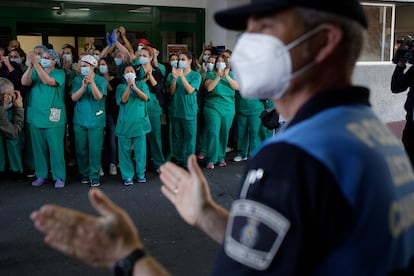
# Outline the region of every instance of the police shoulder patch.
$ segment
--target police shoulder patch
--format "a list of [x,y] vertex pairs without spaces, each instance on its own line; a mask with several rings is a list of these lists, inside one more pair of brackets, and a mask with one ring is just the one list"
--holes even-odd
[[224,248],[226,254],[231,258],[245,265],[257,270],[264,270],[269,267],[281,244],[290,226],[290,222],[285,217],[275,210],[267,206],[252,200],[241,199],[234,202],[232,205],[227,226]]

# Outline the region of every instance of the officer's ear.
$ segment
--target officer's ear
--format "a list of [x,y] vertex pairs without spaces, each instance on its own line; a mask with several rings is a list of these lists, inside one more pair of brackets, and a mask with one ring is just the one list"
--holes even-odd
[[329,23],[325,23],[327,24],[323,24],[323,27],[321,31],[323,34],[319,36],[318,44],[319,50],[318,54],[316,56],[315,60],[317,63],[321,63],[332,55],[337,49],[343,38],[343,32],[340,27]]

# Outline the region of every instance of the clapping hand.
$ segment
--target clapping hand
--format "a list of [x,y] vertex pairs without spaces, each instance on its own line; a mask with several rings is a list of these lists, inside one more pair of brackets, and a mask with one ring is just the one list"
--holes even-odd
[[126,256],[132,251],[137,248],[142,248],[143,246],[139,238],[138,232],[131,219],[127,213],[114,203],[100,190],[96,188],[92,188],[89,192],[89,201],[94,208],[99,214],[99,216],[94,216],[74,210],[55,205],[45,205],[31,214],[31,218],[36,228],[45,235],[44,241],[50,246],[65,254],[78,259],[92,266],[109,268],[113,267],[116,261]]

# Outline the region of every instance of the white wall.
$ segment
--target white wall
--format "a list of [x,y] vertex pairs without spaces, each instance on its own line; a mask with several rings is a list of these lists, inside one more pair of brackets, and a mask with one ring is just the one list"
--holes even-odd
[[367,64],[359,63],[356,67],[354,72],[353,79],[354,84],[368,87],[370,90],[370,101],[374,111],[384,123],[396,121],[405,120],[405,112],[403,106],[406,100],[407,92],[403,92],[398,94],[393,94],[390,87],[391,77],[395,68],[395,64]]
[[213,17],[215,12],[221,10],[231,7],[239,6],[246,3],[250,3],[250,0],[208,0],[206,10],[206,22],[205,27],[206,25],[206,42],[212,41],[214,45],[225,45],[227,49],[233,49],[237,39],[238,32],[230,31],[224,29],[217,25],[214,21]]

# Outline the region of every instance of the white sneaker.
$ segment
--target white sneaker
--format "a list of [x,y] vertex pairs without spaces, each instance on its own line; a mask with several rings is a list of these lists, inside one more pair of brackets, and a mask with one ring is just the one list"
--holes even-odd
[[101,177],[104,176],[104,172],[102,168],[102,167],[101,165],[99,172],[99,174]]
[[233,160],[236,162],[244,161],[247,160],[247,157],[242,158],[241,156],[236,156]]
[[111,163],[109,166],[109,173],[112,177],[113,176],[117,175],[117,168],[115,164]]

